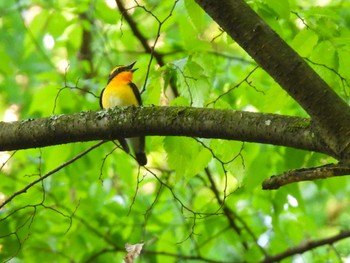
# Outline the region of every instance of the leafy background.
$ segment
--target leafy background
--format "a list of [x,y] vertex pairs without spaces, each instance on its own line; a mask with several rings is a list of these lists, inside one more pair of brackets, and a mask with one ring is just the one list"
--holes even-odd
[[[24,262],[121,262],[125,254],[124,247],[126,243],[146,243],[139,262],[259,262],[267,255],[276,255],[310,240],[315,240],[331,236],[348,227],[350,186],[346,177],[288,185],[276,191],[263,191],[260,186],[263,179],[290,169],[324,164],[335,161],[325,155],[288,148],[222,140],[175,137],[147,137],[147,152],[149,163],[146,168],[139,168],[133,159],[111,143],[105,143],[68,165],[62,165],[97,142],[69,144],[43,148],[0,153],[0,202],[57,167],[62,168],[14,199],[0,210],[0,261]],[[150,49],[146,50],[128,22],[112,0],[76,1],[9,0],[0,2],[0,112],[2,120],[9,121],[99,109],[98,97],[107,80],[108,73],[116,65],[138,61],[134,81],[140,88],[144,105],[177,105],[233,109],[301,116],[307,116],[303,109],[284,92],[231,38],[227,36],[193,0],[175,1],[124,1],[124,5]],[[346,1],[278,0],[247,1],[261,17],[314,68],[343,99],[349,101],[350,55],[350,3]],[[350,244],[347,239],[334,244],[322,246],[302,254],[285,258],[287,262],[340,262],[350,258]]]

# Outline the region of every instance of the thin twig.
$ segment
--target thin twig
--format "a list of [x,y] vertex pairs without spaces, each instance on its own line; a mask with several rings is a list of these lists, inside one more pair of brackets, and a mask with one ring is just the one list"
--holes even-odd
[[[168,16],[161,21],[150,11],[143,6],[139,5],[136,0],[137,7],[144,9],[148,13],[155,18],[158,23],[157,35],[152,47],[149,44],[147,39],[141,32],[137,26],[137,24],[127,12],[128,11],[124,6],[121,0],[115,0],[119,10],[123,17],[127,22],[136,38],[139,40],[145,51],[151,55],[147,70],[143,88],[142,89],[141,94],[145,89],[145,88],[150,70],[151,63],[154,57],[157,62],[161,67],[165,65],[163,57],[155,48],[156,45],[160,36],[160,31],[162,26],[171,16],[177,3],[180,0],[176,0],[169,13]],[[175,97],[179,96],[176,86],[172,85],[171,84],[171,88],[175,96]]]
[[245,78],[238,83],[221,94],[214,100],[206,104],[206,107],[210,105],[210,104],[214,104],[222,97],[226,95],[243,84],[243,83],[247,83],[248,85],[252,87],[257,91],[263,93],[265,92],[258,90],[252,85],[250,81],[248,81],[249,77],[259,68],[259,66],[255,66],[248,74]]
[[14,193],[0,205],[0,209],[13,200],[15,197],[27,192],[31,187],[38,183],[42,181],[51,175],[57,172],[63,168],[74,162],[94,149],[106,142],[107,141],[100,141],[86,150],[79,154],[73,158],[57,167],[41,177],[26,186],[22,189]]

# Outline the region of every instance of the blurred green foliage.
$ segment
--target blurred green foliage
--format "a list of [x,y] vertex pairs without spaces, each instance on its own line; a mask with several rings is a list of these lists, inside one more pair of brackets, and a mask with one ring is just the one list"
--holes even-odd
[[[124,244],[146,242],[139,262],[260,262],[265,254],[275,255],[306,241],[327,237],[348,227],[350,185],[345,177],[291,185],[276,191],[261,191],[261,182],[269,176],[291,169],[324,164],[333,160],[320,154],[275,146],[217,140],[174,137],[147,137],[148,167],[139,169],[135,161],[111,143],[106,143],[17,196],[0,211],[0,260],[14,262],[121,262],[126,253]],[[9,0],[0,2],[0,118],[7,120],[34,118],[99,109],[98,97],[107,80],[107,75],[114,66],[138,61],[134,82],[145,90],[142,94],[144,105],[177,105],[234,109],[302,116],[307,114],[260,67],[244,82],[248,75],[256,66],[255,62],[207,16],[193,0],[175,1],[124,1],[129,14],[148,44],[164,60],[164,65],[143,48],[140,38],[136,37],[128,23],[112,0],[78,1]],[[254,10],[315,69],[339,95],[348,101],[350,73],[349,69],[350,3],[346,1],[286,0],[282,1],[256,0],[248,2]],[[12,153],[0,153],[0,164],[5,163],[0,170],[0,195],[8,197],[90,147],[94,142],[16,151],[6,163]],[[350,242],[346,240],[330,246],[325,246],[288,259],[282,262],[332,262],[350,256]]]

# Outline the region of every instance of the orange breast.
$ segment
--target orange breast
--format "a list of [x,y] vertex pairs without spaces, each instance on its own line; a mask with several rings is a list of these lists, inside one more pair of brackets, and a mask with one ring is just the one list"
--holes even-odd
[[125,82],[123,83],[118,80],[114,78],[109,83],[105,89],[103,95],[102,100],[102,104],[103,108],[109,108],[117,106],[128,106],[133,105],[137,106],[139,105],[135,95],[132,88],[127,84],[130,82]]

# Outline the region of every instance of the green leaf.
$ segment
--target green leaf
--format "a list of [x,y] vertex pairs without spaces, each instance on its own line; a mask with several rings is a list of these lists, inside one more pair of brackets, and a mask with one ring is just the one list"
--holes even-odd
[[284,19],[289,19],[290,13],[290,8],[289,1],[287,0],[266,0],[265,2],[272,10],[278,14],[278,16]]
[[118,20],[119,19],[116,15],[115,9],[111,9],[106,3],[105,1],[99,1],[95,3],[96,9],[96,13],[101,20],[105,23],[114,25]]
[[[47,31],[55,38],[60,37],[63,33],[67,26],[69,25],[68,22],[67,18],[64,13],[60,13],[56,12],[52,14],[51,14],[49,18],[48,17]],[[69,21],[69,23],[75,23],[76,21],[72,20],[74,21]],[[66,15],[70,15],[72,14],[68,14]]]
[[305,28],[302,30],[296,35],[291,44],[293,48],[297,51],[299,55],[303,57],[307,57],[310,55],[318,41],[318,36],[314,31],[307,28]]
[[211,158],[209,151],[200,147],[198,143],[194,139],[190,138],[182,137],[166,137],[164,140],[164,147],[167,153],[168,166],[172,169],[174,169],[178,177],[191,177],[195,175],[205,167],[207,166]]
[[328,84],[334,88],[338,86],[339,81],[333,71],[337,68],[337,59],[334,46],[331,42],[326,40],[327,41],[322,41],[317,44],[312,53],[310,58],[312,62],[317,63],[315,64],[311,63],[316,71]]
[[204,69],[197,63],[193,61],[187,61],[184,72],[180,77],[178,73],[178,77],[182,86],[187,89],[188,93],[184,92],[192,102],[191,106],[198,107],[203,106],[205,100],[209,94],[210,86],[207,80],[207,76],[205,76]]
[[[344,48],[340,48],[337,50],[337,54],[339,65],[339,69],[338,73],[349,83],[350,79],[350,74],[349,70],[350,66],[350,62],[348,58],[350,57],[350,49],[347,47],[342,47]],[[347,90],[349,90],[349,87],[347,87]]]
[[185,6],[189,20],[194,26],[196,28],[198,32],[203,32],[203,31],[205,28],[205,24],[206,16],[200,15],[198,14],[203,14],[203,9],[198,6],[199,5],[194,2],[196,1],[189,0],[185,0]]
[[[164,72],[158,71],[151,73],[150,77],[149,78],[145,93],[142,94],[142,97],[143,105],[159,105],[161,104],[161,100],[162,94],[161,76],[167,74],[161,74]],[[163,84],[163,91],[164,89],[167,84]],[[166,82],[166,81],[167,80],[163,81]]]

